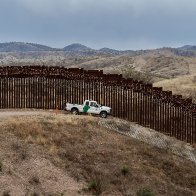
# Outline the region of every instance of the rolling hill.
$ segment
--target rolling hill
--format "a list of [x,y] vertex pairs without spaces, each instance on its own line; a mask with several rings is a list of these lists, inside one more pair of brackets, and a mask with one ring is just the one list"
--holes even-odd
[[53,51],[54,49],[50,47],[43,45],[32,43],[15,42],[12,42],[8,43],[0,43],[0,52],[17,52],[15,53],[20,52],[31,52],[48,51]]
[[14,52],[18,53],[23,52],[31,52],[50,51],[56,51],[73,52],[73,53],[77,52],[81,52],[81,55],[86,55],[90,52],[93,54],[101,54],[120,55],[133,55],[133,56],[151,52],[156,50],[161,51],[167,50],[168,51],[176,55],[183,56],[196,56],[196,46],[185,45],[185,46],[177,48],[172,48],[166,47],[158,49],[152,50],[117,50],[105,47],[98,50],[94,49],[78,43],[71,44],[62,48],[54,48],[47,46],[35,43],[15,42],[9,42],[5,43],[0,43],[0,52]]
[[196,54],[195,46],[189,46],[189,45],[178,48],[163,48],[152,50],[141,50],[135,51],[131,50],[121,51],[108,48],[103,48],[99,50],[96,50],[80,44],[72,44],[60,49],[50,47],[38,44],[17,42],[13,42],[9,43],[0,43],[0,66],[9,65],[28,65],[26,64],[35,65],[61,66],[68,67],[75,67],[87,69],[103,69],[105,73],[123,73],[130,66],[135,67],[135,70],[139,72],[146,72],[150,74],[153,82],[156,82],[167,79],[171,79],[179,77],[192,75],[196,74],[196,61],[195,52]]
[[169,90],[173,92],[173,94],[179,94],[186,98],[191,97],[196,104],[196,74],[194,75],[184,76],[173,79],[167,80],[163,80],[159,82],[155,83],[154,82],[154,86],[159,87],[163,87],[163,90]]
[[132,138],[124,136],[115,132],[111,129],[100,126],[96,117],[88,116],[76,116],[61,114],[55,115],[52,113],[40,111],[31,111],[29,115],[27,111],[15,112],[17,116],[13,116],[13,111],[6,111],[7,117],[2,114],[0,118],[0,141],[1,145],[0,154],[0,195],[13,195],[17,196],[26,195],[68,195],[72,196],[83,195],[109,195],[114,196],[137,195],[156,195],[185,196],[194,195],[196,190],[195,181],[196,172],[194,163],[183,158],[173,154],[168,150],[160,149],[144,143]]
[[76,44],[72,44],[67,46],[62,49],[65,51],[74,51],[72,52],[77,51],[85,51],[94,50],[90,48],[81,44],[75,43]]

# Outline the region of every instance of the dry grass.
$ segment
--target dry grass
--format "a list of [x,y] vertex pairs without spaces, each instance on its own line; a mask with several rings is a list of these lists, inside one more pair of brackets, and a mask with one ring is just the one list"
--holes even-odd
[[163,90],[170,90],[175,94],[180,94],[184,96],[185,97],[189,97],[193,98],[194,102],[196,102],[196,75],[192,75],[190,76],[186,76],[173,79],[168,80],[164,80],[156,83],[153,85],[159,87],[159,86],[163,87]]
[[9,119],[1,125],[2,134],[13,133],[25,143],[29,145],[36,145],[44,149],[45,154],[57,167],[62,169],[79,181],[87,183],[83,190],[83,194],[108,195],[134,195],[141,190],[148,190],[155,195],[193,195],[196,190],[195,182],[196,176],[196,172],[194,164],[171,154],[163,150],[153,148],[147,145],[105,129],[98,125],[98,118],[87,116],[81,116],[59,115],[55,116],[49,115],[45,115],[37,117],[21,117]]

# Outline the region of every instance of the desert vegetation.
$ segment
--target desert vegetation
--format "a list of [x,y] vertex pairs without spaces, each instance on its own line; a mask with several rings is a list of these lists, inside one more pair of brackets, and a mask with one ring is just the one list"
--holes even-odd
[[[183,196],[195,195],[196,191],[196,171],[194,163],[188,161],[173,154],[167,150],[159,149],[113,132],[113,131],[100,126],[96,118],[89,116],[79,116],[44,114],[40,114],[36,116],[9,117],[0,122],[0,141],[1,145],[0,154],[0,195],[75,195],[99,195],[126,196],[130,195],[145,196],[160,195]],[[131,77],[135,80],[141,80],[147,83],[153,82],[155,86],[162,86],[164,90],[172,90],[174,94],[181,94],[185,97],[192,97],[196,103],[196,62],[195,53],[191,56],[183,56],[185,53],[169,49],[159,49],[150,51],[134,51],[122,52],[105,49],[98,51],[93,51],[87,48],[83,52],[80,45],[79,51],[71,48],[72,51],[56,50],[48,48],[46,52],[43,46],[38,52],[32,50],[40,46],[29,44],[30,51],[21,52],[17,52],[17,48],[11,52],[0,52],[0,66],[42,65],[53,66],[76,67],[87,69],[103,69],[105,73],[123,74],[124,77]]]
[[[0,122],[0,141],[2,145],[0,152],[0,158],[2,166],[0,178],[0,189],[2,192],[7,191],[12,195],[14,190],[19,193],[31,194],[36,193],[37,195],[48,194],[57,195],[61,194],[78,195],[162,195],[194,195],[196,189],[195,178],[196,174],[195,165],[192,163],[174,155],[167,151],[155,148],[130,138],[120,135],[100,126],[96,117],[88,116],[76,116],[64,115],[45,114],[37,116],[13,117]],[[73,185],[71,191],[68,185],[61,186],[61,182],[55,174],[61,175],[62,180],[66,174],[71,180]],[[55,189],[50,186],[50,179],[56,179],[58,186],[53,182]],[[10,184],[17,174],[18,183]],[[28,190],[24,189],[25,185],[30,188]],[[45,173],[46,171],[50,171],[50,175]],[[8,178],[10,183],[5,184]],[[30,172],[27,168],[32,168]],[[51,166],[52,170],[48,170]]]
[[[117,52],[113,50],[93,50],[88,48],[84,46],[75,46],[73,45],[64,50],[62,49],[53,49],[45,46],[41,46],[33,44],[27,44],[24,51],[19,49],[24,47],[25,43],[18,43],[18,46],[15,42],[15,44],[8,47],[8,49],[0,51],[0,66],[12,65],[16,65],[20,66],[25,65],[39,65],[56,66],[73,67],[77,67],[87,69],[103,69],[105,73],[122,73],[126,75],[124,72],[130,65],[134,67],[136,71],[134,77],[141,75],[143,79],[142,73],[148,73],[148,79],[150,74],[154,81],[159,81],[163,79],[169,79],[196,73],[196,60],[195,56],[178,55],[175,51],[168,48],[162,49],[139,51],[119,51]],[[37,52],[33,50],[37,48]],[[4,52],[7,50],[11,52]]]
[[194,74],[195,75],[183,76],[185,77],[180,77],[173,79],[169,80],[165,80],[155,83],[154,82],[154,86],[164,87],[163,88],[163,90],[169,90],[173,92],[173,94],[178,94],[183,95],[184,98],[192,98],[195,103],[196,103],[196,75]]
[[130,65],[126,66],[120,69],[122,70],[118,71],[121,72],[125,78],[133,78],[134,80],[143,81],[145,83],[153,83],[155,75],[154,77],[150,72],[144,71],[145,72],[137,71],[136,69],[133,65]]

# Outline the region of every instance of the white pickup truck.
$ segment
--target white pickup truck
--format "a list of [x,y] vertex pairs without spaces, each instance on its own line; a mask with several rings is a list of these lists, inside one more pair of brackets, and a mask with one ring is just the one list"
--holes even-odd
[[100,117],[105,118],[107,118],[107,115],[111,113],[111,108],[106,106],[102,106],[100,105],[95,101],[89,100],[85,100],[83,104],[83,105],[76,104],[66,103],[66,107],[64,108],[68,111],[71,111],[72,113],[73,114],[78,115],[76,114],[83,113],[88,113],[100,115]]

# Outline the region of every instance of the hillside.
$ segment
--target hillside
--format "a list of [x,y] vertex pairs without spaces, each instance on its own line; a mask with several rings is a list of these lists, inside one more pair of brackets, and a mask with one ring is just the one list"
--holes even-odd
[[88,69],[103,69],[107,73],[121,73],[123,69],[132,64],[137,70],[142,72],[146,71],[152,74],[155,80],[158,81],[164,79],[168,79],[188,75],[189,73],[193,74],[196,73],[196,58],[192,57],[187,57],[177,56],[166,50],[157,50],[135,56],[131,55],[117,55],[103,54],[99,54],[93,55],[90,50],[89,53],[90,55],[85,56],[81,56],[78,52],[52,51],[29,52],[17,53],[14,52],[10,53],[0,53],[0,66],[9,65],[19,65],[19,66],[28,64],[33,65],[33,64],[40,65],[56,66],[73,67],[78,67]]
[[170,90],[174,93],[172,94],[180,94],[187,98],[188,97],[192,97],[194,102],[196,103],[196,74],[188,76],[187,76],[175,78],[176,79],[165,80],[159,81],[161,82],[154,83],[154,86],[159,87],[163,87],[163,90]]
[[88,47],[81,44],[74,43],[76,44],[72,44],[67,46],[62,49],[65,51],[83,51],[92,50],[92,49]]
[[[105,73],[126,74],[130,66],[134,66],[137,73],[143,72],[147,72],[151,79],[150,82],[158,82],[167,79],[171,79],[196,74],[196,58],[194,54],[192,55],[189,53],[196,53],[195,46],[185,46],[178,48],[163,48],[152,50],[140,50],[136,51],[130,50],[121,51],[108,48],[104,48],[97,50],[88,47],[81,44],[71,44],[61,49],[57,49],[37,44],[16,42],[9,43],[4,43],[0,44],[0,66],[8,66],[16,65],[20,66],[25,65],[41,65],[54,66],[75,67],[87,69],[103,69]],[[187,96],[191,94],[195,94],[194,92],[190,92],[190,88],[187,92]]]
[[22,116],[17,113],[18,117],[14,116],[14,112],[10,112],[11,116],[9,118],[9,112],[2,112],[0,118],[0,141],[1,145],[0,154],[0,194],[21,195],[99,195],[125,196],[126,195],[156,195],[185,196],[194,195],[196,192],[195,180],[196,174],[195,164],[173,154],[167,150],[159,149],[122,135],[116,133],[112,130],[103,127],[98,124],[98,118],[90,116],[74,116],[61,114],[55,115],[53,113],[41,112],[29,113],[24,111]]
[[5,43],[0,43],[0,52],[14,52],[18,53],[25,52],[38,52],[43,51],[47,52],[52,51],[63,51],[69,54],[75,54],[84,56],[93,55],[105,54],[110,55],[128,55],[135,56],[143,54],[150,53],[156,51],[167,51],[175,55],[180,56],[196,57],[196,46],[187,45],[177,48],[163,47],[163,48],[148,50],[118,50],[105,47],[97,50],[98,49],[93,49],[84,45],[78,43],[74,43],[66,46],[63,48],[55,48],[35,43],[15,42],[7,42]]
[[11,42],[9,43],[0,43],[0,52],[33,52],[46,51],[50,51],[55,50],[50,47],[43,45],[32,43],[15,42]]
[[177,49],[186,50],[192,50],[192,51],[196,50],[196,46],[190,45],[186,45]]
[[170,52],[166,50],[158,51],[153,51],[135,56],[127,55],[116,55],[108,56],[100,55],[93,58],[90,58],[86,60],[83,58],[82,62],[79,59],[70,66],[75,67],[79,67],[87,69],[103,69],[107,73],[121,73],[123,69],[126,69],[129,65],[133,65],[137,71],[145,72],[149,72],[153,77],[156,82],[163,79],[168,79],[175,78],[180,76],[184,76],[190,73],[195,74],[196,72],[196,58],[176,56]]

